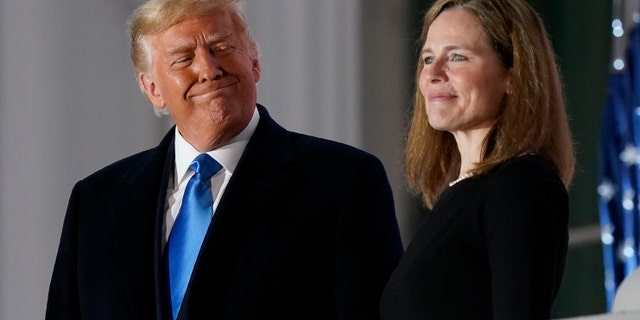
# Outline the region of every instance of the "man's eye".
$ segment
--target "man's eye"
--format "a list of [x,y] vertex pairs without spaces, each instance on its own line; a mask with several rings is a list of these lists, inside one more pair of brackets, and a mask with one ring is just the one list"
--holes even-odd
[[211,49],[216,54],[224,55],[230,53],[234,48],[234,47],[230,45],[226,45],[220,44]]
[[183,58],[178,58],[180,59],[175,60],[174,64],[182,64],[189,63],[191,61],[191,57],[181,57]]

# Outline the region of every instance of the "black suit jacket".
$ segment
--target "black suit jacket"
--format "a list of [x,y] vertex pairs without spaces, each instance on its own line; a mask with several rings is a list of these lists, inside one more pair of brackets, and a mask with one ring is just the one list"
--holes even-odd
[[[383,166],[374,156],[342,144],[286,131],[272,120],[264,108],[258,105],[261,120],[246,148],[219,204],[203,244],[179,315],[180,319],[377,319],[381,293],[402,252],[391,192]],[[166,272],[162,249],[167,184],[173,169],[173,129],[157,147],[119,161],[78,182],[72,191],[50,286],[46,319],[170,319]]]

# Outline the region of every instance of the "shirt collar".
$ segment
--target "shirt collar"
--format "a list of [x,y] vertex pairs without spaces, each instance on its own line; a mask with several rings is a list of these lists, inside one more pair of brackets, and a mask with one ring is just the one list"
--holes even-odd
[[[230,173],[233,174],[241,156],[248,142],[258,125],[260,117],[256,107],[255,109],[252,118],[246,127],[237,135],[230,140],[225,144],[207,153],[222,165],[223,168]],[[191,163],[200,152],[184,139],[176,126],[175,131],[175,153],[176,183],[182,180],[188,171]]]

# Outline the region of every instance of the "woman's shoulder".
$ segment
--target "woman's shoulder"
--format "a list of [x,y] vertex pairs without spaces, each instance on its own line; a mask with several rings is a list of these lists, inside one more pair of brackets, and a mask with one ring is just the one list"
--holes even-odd
[[555,167],[549,160],[537,155],[524,155],[509,159],[489,172],[487,176],[487,189],[493,194],[501,197],[530,198],[534,195],[544,196],[559,195],[566,197],[567,191]]
[[487,176],[487,182],[483,190],[485,197],[485,206],[486,210],[485,221],[491,230],[495,230],[505,227],[519,225],[521,230],[527,230],[531,227],[538,228],[542,220],[547,226],[554,225],[560,226],[557,230],[564,230],[567,226],[569,206],[568,191],[557,173],[553,164],[539,156],[527,155],[510,159],[499,166]]
[[557,180],[558,183],[562,184],[562,182],[555,167],[552,162],[538,155],[529,154],[529,155],[518,156],[509,159],[492,170],[491,174],[489,175],[501,180],[517,180],[529,178],[532,179],[548,179]]

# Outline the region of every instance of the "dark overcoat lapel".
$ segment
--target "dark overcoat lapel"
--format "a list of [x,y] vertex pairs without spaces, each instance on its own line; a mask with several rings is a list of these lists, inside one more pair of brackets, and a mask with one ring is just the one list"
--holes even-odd
[[[272,198],[291,177],[286,171],[287,166],[294,158],[287,131],[274,122],[263,107],[259,106],[261,119],[241,158],[216,212],[203,244],[182,309],[181,318],[195,319],[199,315],[216,313],[216,310],[224,310],[223,306],[228,289],[229,275],[232,271],[238,246]],[[126,287],[124,295],[132,298],[127,301],[134,301],[144,297],[144,303],[130,306],[136,315],[143,318],[154,313],[157,319],[170,319],[168,287],[163,250],[164,221],[168,182],[174,167],[174,130],[172,129],[164,138],[157,148],[140,159],[121,178],[121,184],[112,201],[112,218],[118,238],[114,240]]]
[[195,319],[204,314],[214,317],[215,315],[222,316],[220,312],[224,309],[225,300],[238,252],[238,248],[269,205],[273,198],[292,177],[287,168],[295,159],[287,131],[274,122],[262,106],[257,106],[260,113],[260,121],[240,160],[217,209],[203,244],[182,309],[180,316],[184,319]]
[[[116,226],[116,236],[115,243],[118,250],[127,288],[126,292],[130,297],[129,301],[139,301],[144,296],[144,303],[131,305],[135,314],[144,318],[154,311],[157,319],[164,319],[168,314],[165,268],[162,251],[166,196],[168,182],[173,171],[174,147],[174,129],[171,129],[156,149],[138,162],[122,176],[121,182],[123,186],[116,194],[113,204],[114,222]],[[155,305],[155,308],[148,308]]]

